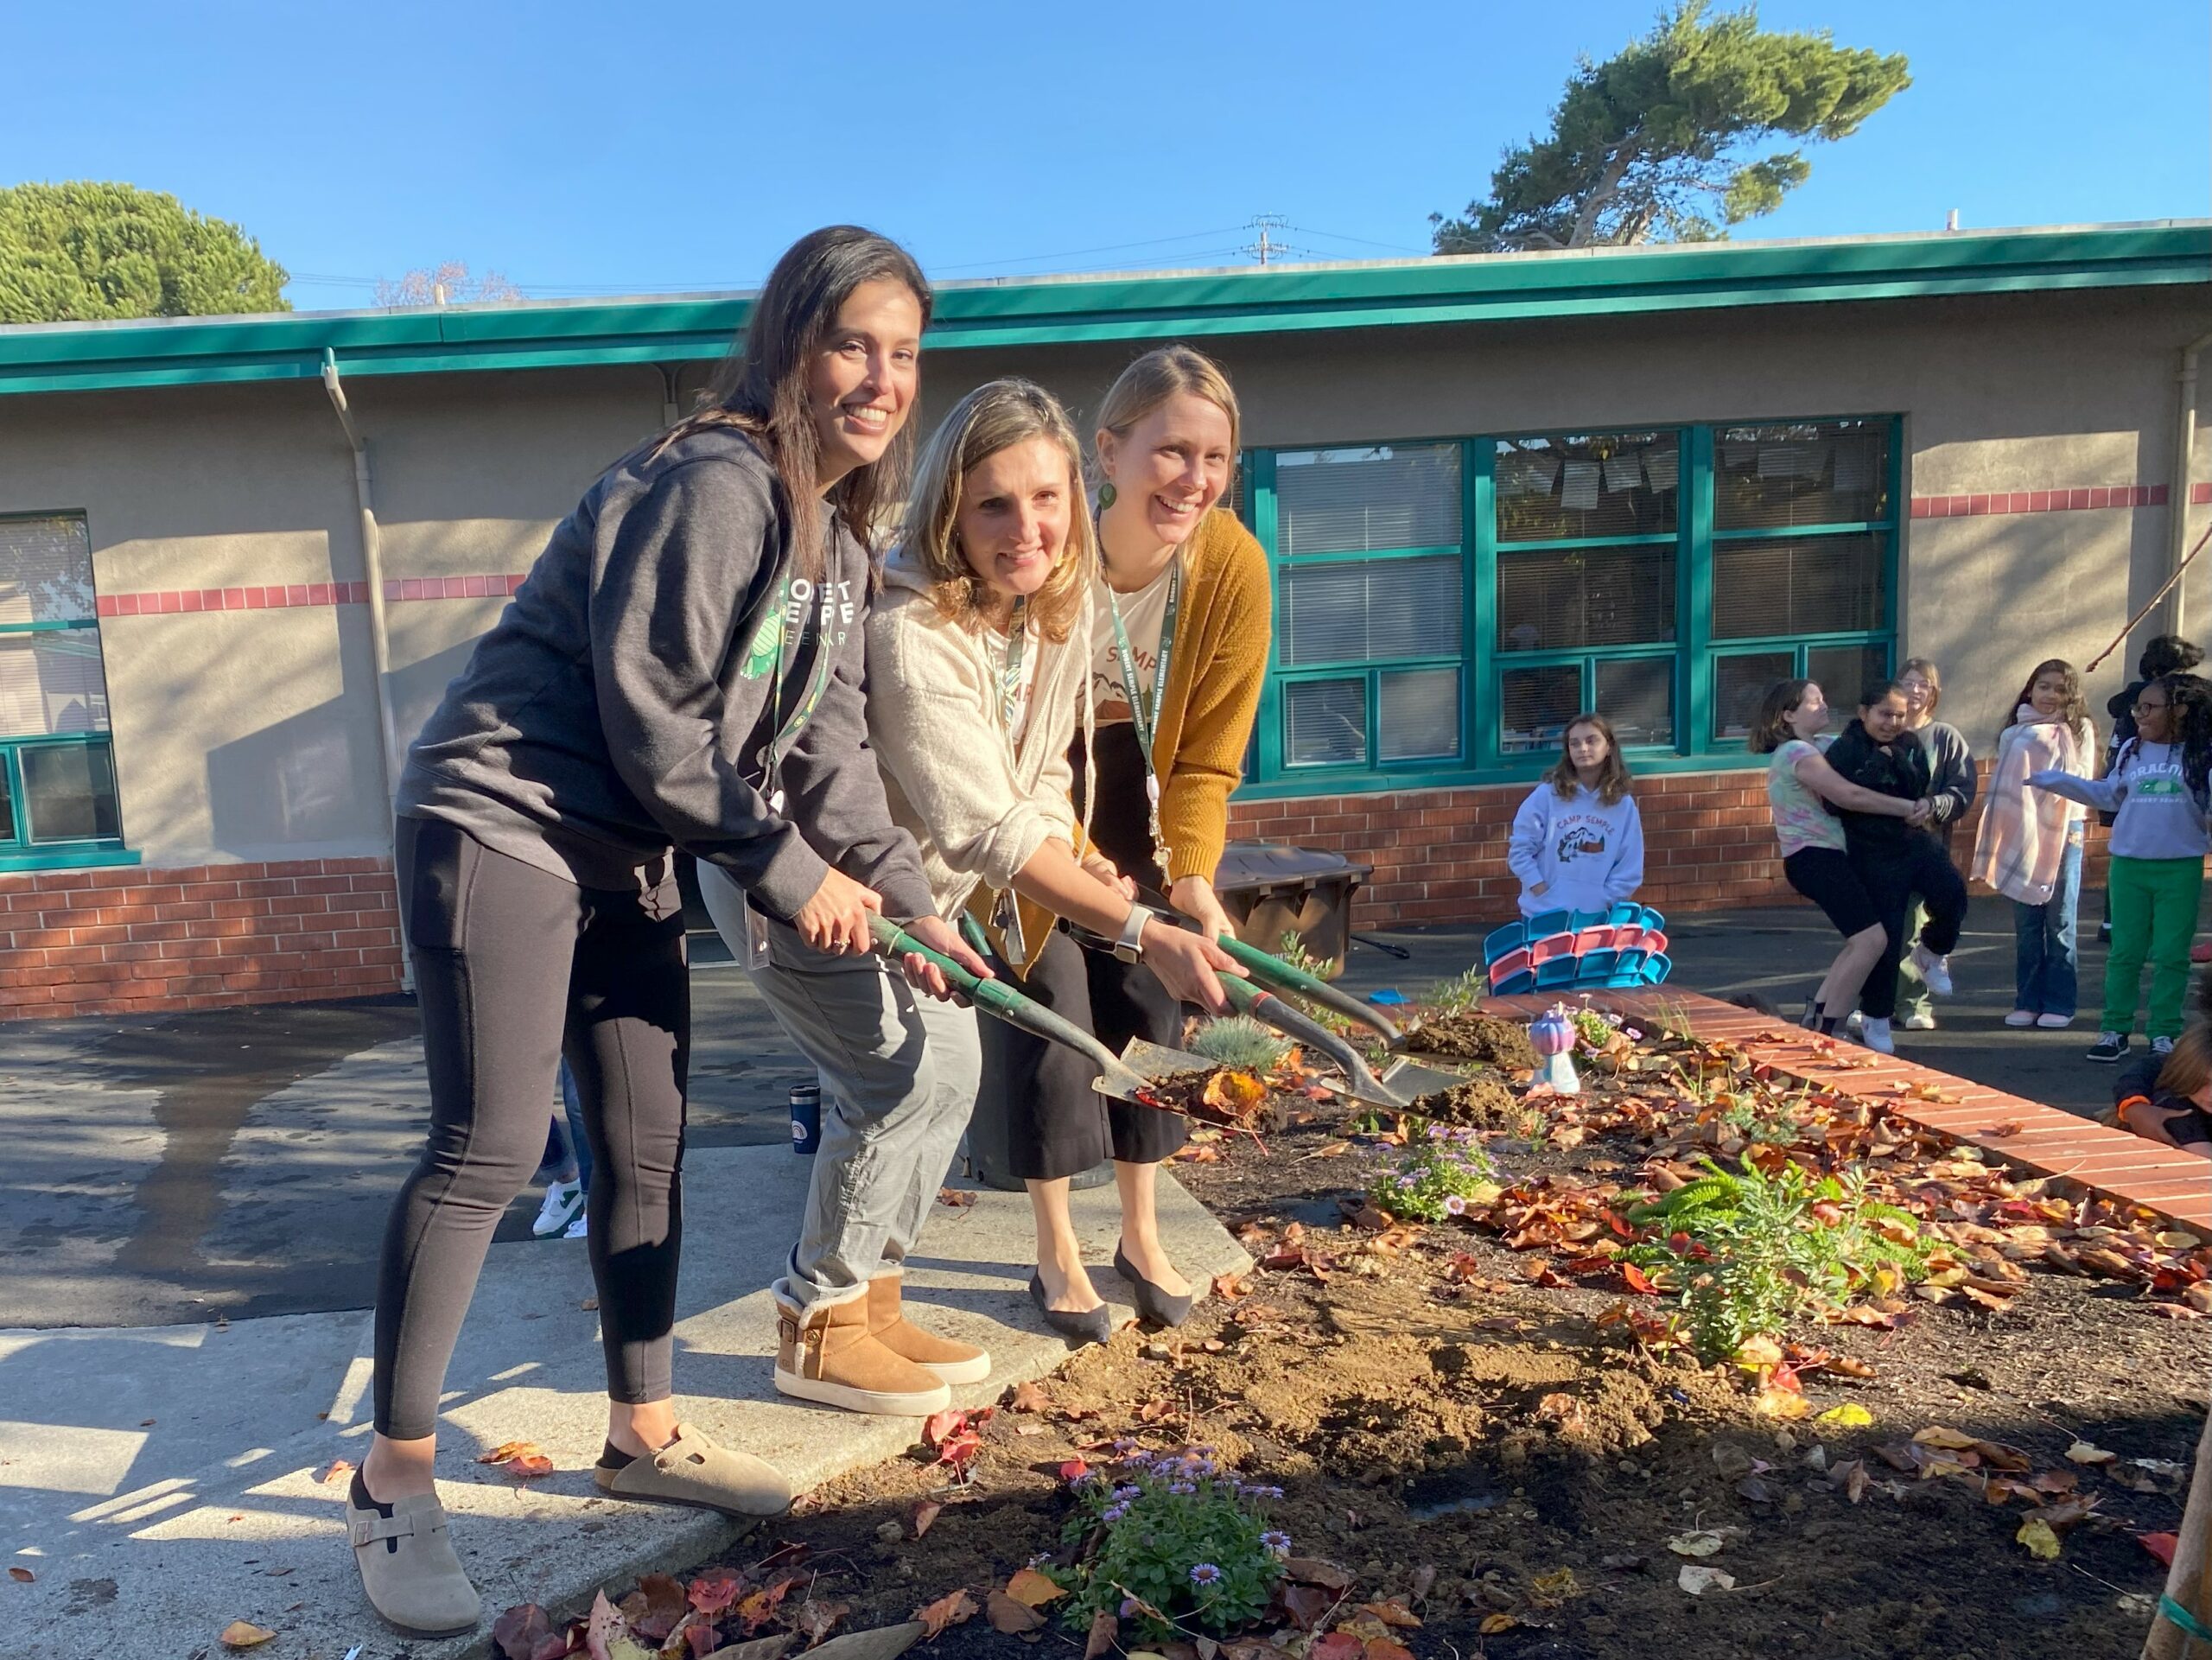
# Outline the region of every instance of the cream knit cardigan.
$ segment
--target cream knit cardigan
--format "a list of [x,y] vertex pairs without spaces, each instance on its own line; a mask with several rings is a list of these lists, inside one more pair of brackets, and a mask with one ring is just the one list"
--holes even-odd
[[938,915],[954,919],[979,884],[1002,892],[1048,838],[1077,844],[1070,747],[1089,685],[1092,601],[1088,591],[1066,640],[1057,644],[1033,634],[1027,648],[1039,656],[1019,754],[1010,759],[997,710],[999,652],[995,638],[944,617],[931,600],[927,576],[896,554],[885,568],[884,588],[867,622],[868,726],[893,820],[917,841]]

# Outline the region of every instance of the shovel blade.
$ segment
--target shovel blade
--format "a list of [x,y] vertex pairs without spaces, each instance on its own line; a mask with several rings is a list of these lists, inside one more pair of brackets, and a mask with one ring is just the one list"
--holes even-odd
[[1402,1056],[1386,1067],[1380,1078],[1384,1086],[1397,1092],[1407,1103],[1426,1096],[1445,1091],[1467,1081],[1465,1073],[1419,1065]]

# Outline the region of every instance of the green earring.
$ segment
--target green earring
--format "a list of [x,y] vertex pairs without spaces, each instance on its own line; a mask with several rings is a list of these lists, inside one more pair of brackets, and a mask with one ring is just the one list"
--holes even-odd
[[1114,484],[1108,480],[1100,486],[1097,494],[1097,510],[1102,513],[1111,507],[1118,498]]

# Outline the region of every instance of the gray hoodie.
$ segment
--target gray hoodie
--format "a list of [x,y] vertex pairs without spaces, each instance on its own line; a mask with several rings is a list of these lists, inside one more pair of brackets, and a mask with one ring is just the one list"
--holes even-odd
[[563,524],[411,747],[397,795],[399,814],[453,823],[487,847],[589,888],[635,889],[642,869],[677,846],[722,868],[768,913],[788,919],[817,889],[830,863],[882,894],[887,914],[911,919],[933,909],[913,839],[893,824],[866,730],[864,625],[870,584],[867,551],[841,527],[830,530],[826,573],[779,707],[788,710],[804,693],[825,640],[835,667],[817,709],[793,741],[780,766],[783,811],[771,806],[758,763],[777,675],[751,647],[773,602],[789,531],[780,480],[750,438],[726,428],[690,433],[657,455],[648,443],[613,466]]
[[2106,778],[2088,779],[2058,770],[2038,771],[2029,775],[2027,784],[2116,815],[2110,834],[2109,850],[2113,855],[2138,859],[2202,859],[2212,848],[2206,807],[2185,781],[2182,746],[2132,741],[2123,747]]

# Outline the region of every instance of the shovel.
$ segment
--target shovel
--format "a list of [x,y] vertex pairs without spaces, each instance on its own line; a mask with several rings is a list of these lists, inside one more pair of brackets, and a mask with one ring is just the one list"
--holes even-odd
[[1220,981],[1233,1008],[1333,1062],[1344,1074],[1344,1083],[1325,1085],[1336,1092],[1363,1103],[1402,1111],[1419,1097],[1449,1088],[1465,1080],[1459,1073],[1420,1065],[1402,1057],[1392,1062],[1378,1078],[1355,1047],[1279,997],[1244,982],[1224,975]]
[[1093,1035],[1001,980],[978,976],[947,957],[911,937],[893,920],[874,913],[869,920],[877,951],[894,959],[918,954],[939,970],[954,989],[980,1008],[1030,1034],[1074,1049],[1093,1061],[1101,1070],[1093,1087],[1103,1094],[1163,1110],[1180,1110],[1160,1103],[1149,1086],[1166,1078],[1219,1070],[1217,1063],[1198,1055],[1133,1039],[1118,1058]]
[[1395,1051],[1404,1042],[1405,1035],[1397,1026],[1369,1005],[1326,982],[1231,935],[1218,936],[1217,943],[1255,979],[1275,992],[1290,994],[1370,1028],[1382,1037],[1387,1047]]

